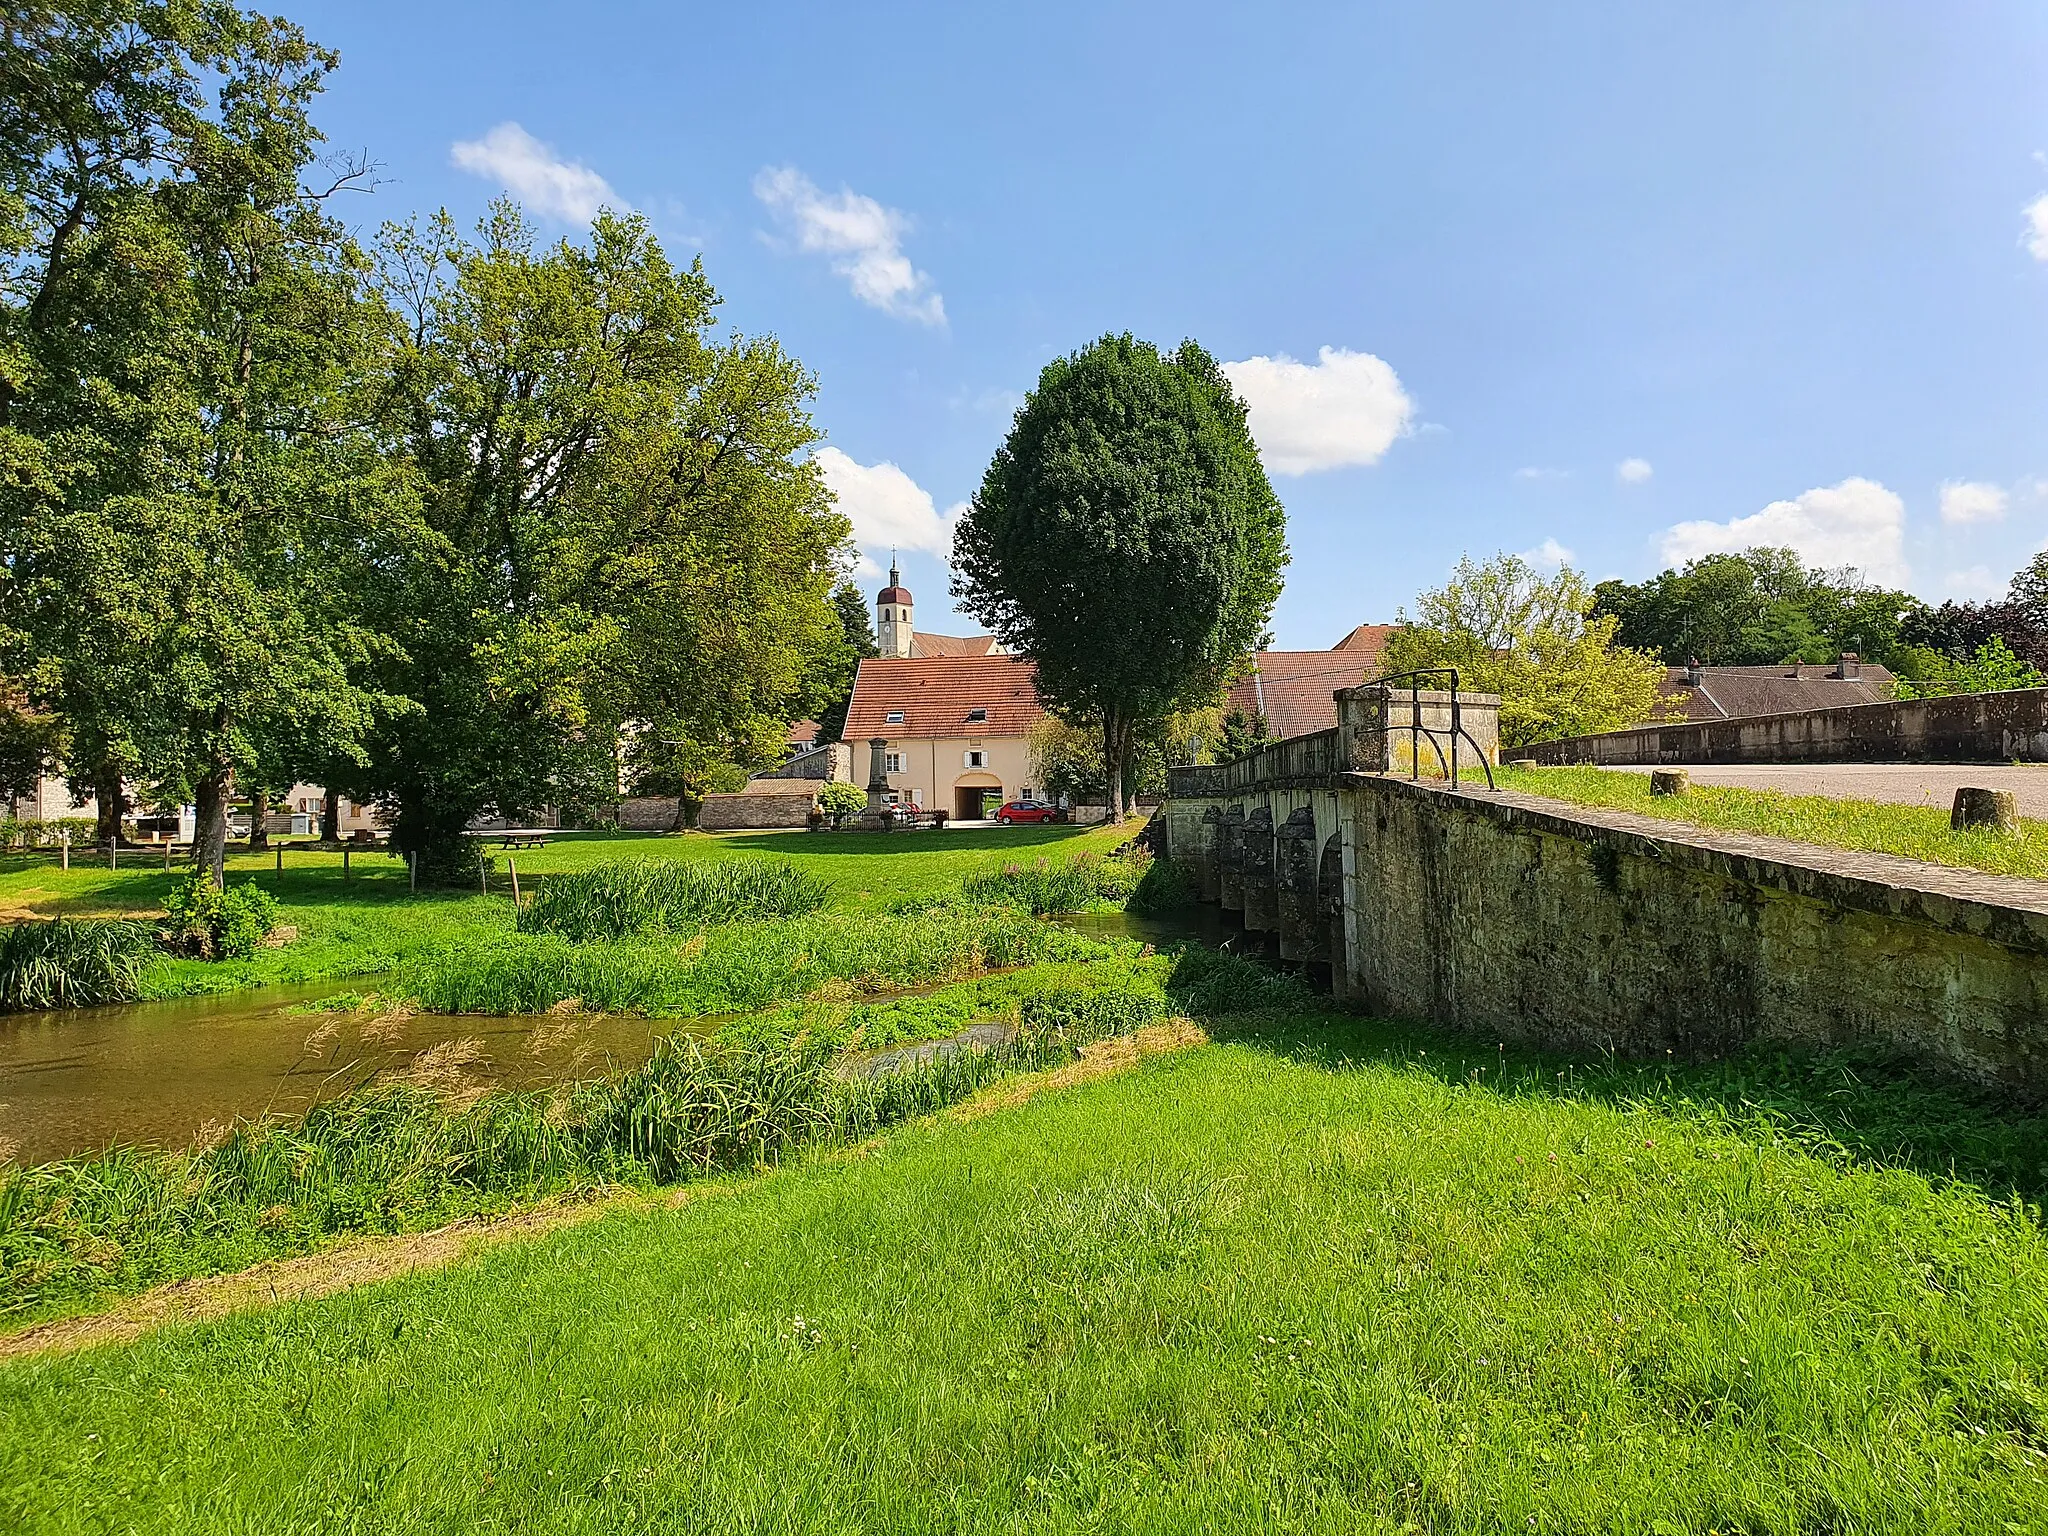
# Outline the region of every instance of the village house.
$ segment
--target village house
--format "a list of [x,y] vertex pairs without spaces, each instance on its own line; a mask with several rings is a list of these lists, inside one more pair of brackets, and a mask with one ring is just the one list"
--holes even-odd
[[[880,656],[861,662],[844,730],[854,782],[866,785],[871,740],[882,739],[888,802],[944,811],[953,819],[980,819],[1008,800],[1035,798],[1039,789],[1029,754],[1028,734],[1045,712],[1037,697],[1033,664],[1008,654],[993,636],[952,637],[916,631],[913,599],[893,564],[888,585],[875,598]],[[1225,708],[1265,717],[1269,734],[1284,737],[1335,725],[1334,691],[1359,683],[1375,670],[1392,625],[1359,625],[1328,651],[1259,651],[1247,676],[1232,686]]]

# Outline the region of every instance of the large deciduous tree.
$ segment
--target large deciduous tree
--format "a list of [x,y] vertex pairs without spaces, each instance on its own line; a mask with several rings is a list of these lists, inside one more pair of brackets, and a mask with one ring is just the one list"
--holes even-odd
[[648,772],[772,756],[816,657],[839,643],[830,594],[845,560],[848,527],[804,451],[816,437],[805,409],[814,381],[768,337],[709,337],[716,299],[700,268],[676,269],[638,218],[600,214],[586,242],[540,246],[515,209],[501,203],[468,241],[445,218],[385,233],[381,276],[403,326],[385,375],[390,452],[411,466],[422,487],[428,536],[387,587],[386,622],[407,656],[390,683],[420,708],[376,737],[371,782],[393,819],[398,848],[452,866],[463,828],[483,809],[512,814],[617,791],[621,732]]
[[348,166],[310,186],[320,142],[308,112],[335,60],[291,26],[219,5],[104,3],[11,13],[0,165],[8,179],[5,337],[0,518],[8,663],[30,698],[68,721],[72,777],[105,792],[118,819],[121,775],[130,770],[196,802],[198,860],[219,874],[234,776],[285,739],[348,750],[388,700],[360,683],[362,666],[381,643],[353,612],[351,580],[404,509],[348,406],[376,325],[356,254],[323,204],[362,173]]
[[1247,427],[1245,408],[1210,355],[1192,341],[1167,354],[1126,334],[1108,336],[1046,367],[955,530],[953,593],[970,613],[1036,666],[1039,696],[1061,716],[1100,724],[1108,816],[1122,819],[1126,763],[1136,731],[1179,710],[1213,704],[1233,665],[1259,644],[1287,561],[1284,518]]
[[1617,644],[1618,617],[1594,613],[1594,595],[1580,574],[1567,567],[1545,579],[1519,556],[1501,555],[1483,564],[1461,558],[1445,587],[1421,594],[1413,618],[1404,612],[1383,653],[1380,667],[1386,676],[1424,667],[1456,667],[1461,687],[1500,695],[1499,736],[1504,747],[1643,724],[1671,707],[1660,702],[1658,688],[1665,669],[1654,655]]

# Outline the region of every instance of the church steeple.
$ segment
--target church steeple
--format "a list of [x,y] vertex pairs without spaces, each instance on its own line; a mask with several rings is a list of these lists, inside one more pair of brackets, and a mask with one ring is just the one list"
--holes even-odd
[[888,584],[876,597],[878,651],[885,657],[907,658],[911,656],[914,633],[912,595],[902,585],[897,562],[893,552]]

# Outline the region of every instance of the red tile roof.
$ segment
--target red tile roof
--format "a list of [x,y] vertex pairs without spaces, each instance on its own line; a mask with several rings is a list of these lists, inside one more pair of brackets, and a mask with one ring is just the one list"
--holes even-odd
[[[960,736],[1016,737],[1024,735],[1045,712],[1035,694],[1035,667],[1027,661],[1006,655],[873,658],[860,661],[844,730],[844,740],[858,742],[877,737],[896,739]],[[988,720],[969,723],[968,712],[985,708]],[[886,717],[893,711],[901,711],[903,719],[892,722]]]
[[1377,655],[1356,649],[1323,651],[1266,651],[1255,654],[1253,672],[1231,686],[1224,707],[1242,712],[1248,721],[1256,712],[1265,715],[1269,735],[1280,738],[1332,728],[1336,723],[1335,690],[1364,682],[1377,665]]
[[920,658],[985,656],[995,654],[996,639],[990,635],[959,637],[919,632],[915,632],[912,641],[912,658]]
[[811,718],[790,723],[785,743],[792,748],[809,747],[816,743],[819,733],[819,723]]
[[1387,624],[1360,624],[1347,633],[1332,649],[1340,651],[1361,651],[1369,653],[1375,664],[1391,635],[1402,626]]

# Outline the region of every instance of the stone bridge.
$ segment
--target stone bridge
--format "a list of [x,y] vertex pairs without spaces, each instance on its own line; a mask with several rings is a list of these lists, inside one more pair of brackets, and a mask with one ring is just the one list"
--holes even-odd
[[1475,759],[1493,756],[1497,700],[1461,694],[1461,786],[1452,788],[1425,726],[1442,739],[1451,700],[1368,685],[1338,693],[1338,727],[1270,744],[1228,764],[1169,770],[1164,851],[1197,889],[1292,961],[1327,970],[1334,993],[1359,1009],[1575,1051],[1713,1057],[1761,1040],[1817,1048],[1871,1048],[2048,1100],[2048,883],[1705,828],[1490,789]]
[[1329,969],[1334,991],[1347,996],[1344,882],[1347,870],[1342,799],[1354,774],[1414,775],[1448,782],[1452,774],[1482,776],[1497,757],[1498,696],[1461,692],[1454,703],[1449,692],[1368,685],[1337,691],[1337,727],[1266,744],[1227,764],[1169,769],[1164,818],[1169,857],[1182,866],[1201,898],[1241,915],[1247,932],[1269,936],[1283,959]]

